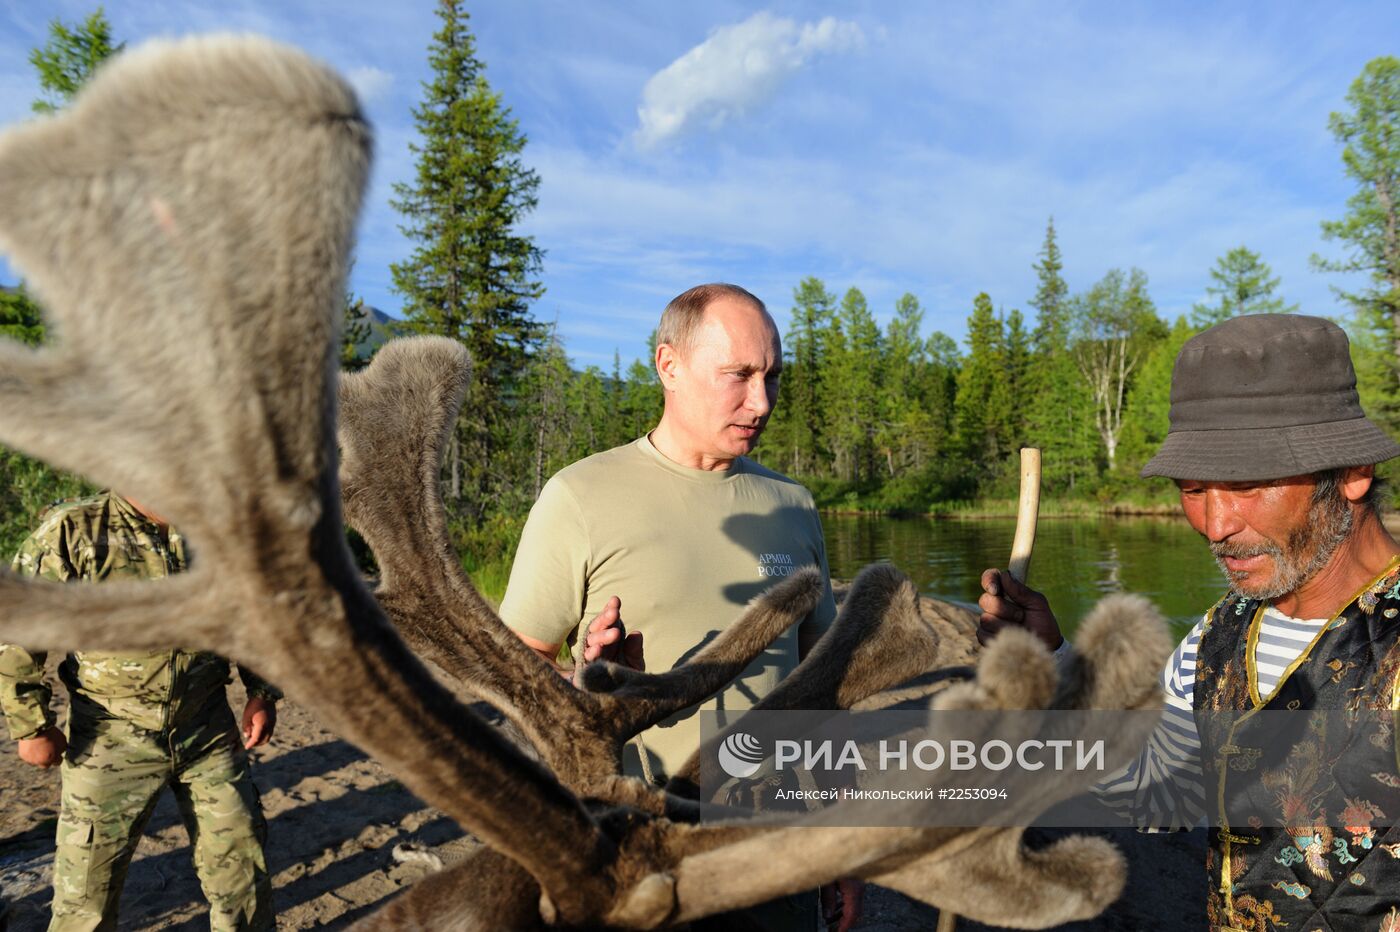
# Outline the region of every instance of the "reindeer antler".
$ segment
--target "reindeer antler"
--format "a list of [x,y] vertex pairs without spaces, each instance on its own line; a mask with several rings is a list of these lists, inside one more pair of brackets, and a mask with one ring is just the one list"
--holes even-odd
[[[204,39],[152,44],[112,62],[67,112],[0,136],[0,237],[52,313],[53,342],[35,351],[0,341],[0,440],[128,492],[179,524],[195,550],[190,573],[161,583],[55,587],[0,571],[0,637],[38,647],[116,649],[186,643],[247,661],[336,731],[368,750],[415,793],[482,837],[496,852],[477,861],[511,889],[491,900],[511,922],[644,928],[673,924],[855,872],[937,901],[968,880],[947,864],[950,854],[997,830],[836,828],[822,811],[790,825],[766,823],[682,825],[654,815],[670,798],[604,771],[597,748],[573,755],[543,738],[542,714],[594,725],[612,740],[709,691],[812,605],[816,584],[798,573],[756,602],[691,668],[648,677],[606,668],[588,677],[610,693],[573,694],[501,626],[450,559],[433,490],[442,437],[460,396],[464,356],[427,342],[381,353],[380,371],[405,405],[428,399],[412,430],[418,446],[397,446],[409,475],[401,498],[379,498],[382,465],[360,440],[384,424],[368,380],[346,387],[347,510],[361,517],[386,574],[382,598],[409,635],[534,730],[557,772],[538,765],[473,715],[424,669],[356,574],[343,537],[335,448],[335,333],[348,246],[367,170],[370,133],[346,84],[299,53],[254,39]],[[921,632],[901,588],[853,601],[880,619],[872,642],[827,663],[833,686],[798,681],[785,694],[846,701],[885,680],[880,663],[908,650],[898,635]],[[1056,678],[1042,647],[1006,636],[988,651],[976,682],[942,692],[938,702],[996,709],[1051,702]],[[1124,696],[1149,702],[1159,659],[1142,636],[1125,662],[1121,638],[1093,635],[1086,622],[1082,659],[1062,702],[1093,705]],[[1072,889],[1084,866],[1111,872],[1105,853],[1082,845],[1070,880],[1002,840],[998,855],[1053,892]],[[443,901],[436,883],[404,898],[391,916],[422,910],[429,928],[445,915],[490,928],[469,903]],[[1026,815],[1074,787],[1067,779],[1022,798]],[[783,863],[793,832],[802,832],[804,858]],[[614,780],[593,795],[581,781],[593,772]],[[1085,909],[1101,903],[1106,884],[1074,901]],[[1016,685],[1028,668],[1051,672]]]
[[371,134],[346,83],[302,54],[261,40],[218,38],[153,44],[111,62],[67,112],[10,130],[0,141],[0,238],[51,313],[53,342],[35,351],[0,341],[0,436],[4,442],[124,490],[178,523],[192,543],[195,559],[187,577],[149,586],[51,587],[0,572],[0,637],[40,647],[135,648],[182,642],[246,660],[320,715],[328,725],[376,755],[411,788],[527,866],[565,919],[585,918],[585,902],[612,895],[618,848],[571,793],[453,700],[404,646],[354,572],[342,535],[333,438],[335,326],[348,247],[368,167]]
[[469,582],[448,540],[439,476],[445,442],[457,413],[471,364],[462,345],[443,337],[418,337],[389,341],[363,372],[341,376],[341,480],[346,518],[373,549],[383,575],[375,596],[410,644],[459,680],[471,693],[495,705],[522,731],[556,775],[576,791],[591,795],[600,791],[600,781],[617,774],[623,743],[650,725],[719,691],[785,629],[811,611],[820,595],[822,580],[813,570],[799,573],[766,591],[713,642],[683,666],[660,675],[637,674],[608,664],[589,665],[584,680],[595,693],[579,691],[560,677],[502,623]]

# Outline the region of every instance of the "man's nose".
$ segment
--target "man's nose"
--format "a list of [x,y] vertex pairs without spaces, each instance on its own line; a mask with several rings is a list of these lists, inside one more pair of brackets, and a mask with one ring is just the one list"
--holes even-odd
[[1205,489],[1204,514],[1205,534],[1210,541],[1215,542],[1223,541],[1243,528],[1244,524],[1236,507],[1234,496],[1225,490],[1219,489]]
[[773,398],[770,393],[768,381],[760,376],[749,380],[745,403],[746,408],[759,417],[766,416],[771,410],[773,406]]

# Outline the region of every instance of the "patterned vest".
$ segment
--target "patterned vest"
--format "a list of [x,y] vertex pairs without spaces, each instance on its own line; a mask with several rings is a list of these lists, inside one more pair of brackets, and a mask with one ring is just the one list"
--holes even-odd
[[1212,820],[1207,863],[1211,883],[1207,911],[1211,932],[1400,932],[1400,825],[1372,827],[1371,821],[1398,819],[1400,812],[1383,812],[1368,797],[1395,799],[1400,780],[1394,741],[1351,741],[1343,728],[1319,727],[1320,717],[1287,717],[1299,725],[1297,741],[1279,741],[1278,718],[1253,714],[1258,711],[1394,709],[1400,670],[1400,561],[1393,561],[1381,576],[1366,585],[1320,632],[1284,674],[1267,704],[1259,695],[1254,656],[1265,603],[1232,595],[1212,609],[1199,644],[1193,706],[1202,742],[1203,783],[1210,807],[1220,806],[1228,796],[1236,823],[1242,810],[1267,813],[1270,817],[1233,825],[1222,811]]

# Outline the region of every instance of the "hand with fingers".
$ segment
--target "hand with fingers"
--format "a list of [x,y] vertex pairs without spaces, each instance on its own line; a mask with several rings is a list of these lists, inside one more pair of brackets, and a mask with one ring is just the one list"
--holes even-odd
[[1009,627],[1023,627],[1039,637],[1051,651],[1057,650],[1064,641],[1052,610],[1044,594],[1030,588],[1017,580],[1007,570],[987,569],[980,578],[983,593],[977,602],[982,611],[977,632],[979,642],[985,646],[1003,629]]
[[575,679],[584,665],[601,660],[615,662],[639,671],[645,671],[642,632],[628,633],[622,620],[620,597],[612,596],[602,610],[589,624],[582,648],[581,661],[575,668]]
[[271,739],[276,726],[277,712],[275,701],[262,696],[251,696],[247,701],[242,718],[241,731],[245,750],[250,749],[267,744]]

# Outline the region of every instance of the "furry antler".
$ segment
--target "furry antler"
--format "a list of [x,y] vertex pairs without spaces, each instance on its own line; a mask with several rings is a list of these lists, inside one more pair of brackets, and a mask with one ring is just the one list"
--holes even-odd
[[[997,876],[969,875],[952,856],[980,838],[995,837],[996,862],[1019,872],[1021,892],[1045,891],[1069,905],[1032,912],[1028,925],[1102,908],[1122,867],[1094,842],[1069,842],[1059,858],[1026,854],[1013,830],[835,828],[830,810],[788,824],[758,821],[687,826],[657,813],[695,814],[696,808],[617,774],[615,750],[622,737],[712,692],[814,603],[819,579],[799,573],[768,592],[689,666],[653,676],[604,667],[585,676],[601,693],[574,693],[506,631],[464,578],[447,545],[435,480],[443,436],[459,402],[466,358],[441,340],[386,347],[369,375],[345,380],[345,508],[375,548],[385,575],[378,603],[356,574],[344,541],[335,442],[335,332],[348,244],[366,175],[371,135],[346,84],[300,53],[252,38],[154,43],[112,62],[66,113],[8,131],[0,140],[0,238],[52,313],[53,342],[35,351],[0,341],[0,441],[127,491],[181,527],[195,551],[190,573],[164,582],[90,588],[51,586],[0,571],[0,638],[42,648],[132,649],[178,643],[215,650],[256,667],[339,733],[365,748],[414,791],[484,839],[493,849],[468,862],[498,888],[478,901],[436,879],[393,904],[382,922],[472,928],[522,927],[647,928],[678,924],[855,873],[934,902],[962,902],[970,889],[1007,902]],[[1132,653],[1121,636],[1086,622],[1076,674],[1058,693],[1053,665],[1040,645],[1008,635],[987,651],[975,681],[942,692],[939,706],[986,709],[1150,703],[1161,651],[1141,613]],[[842,706],[896,682],[937,655],[904,581],[884,569],[863,578],[829,642],[775,701]],[[404,644],[384,609],[412,641],[514,717],[538,744],[548,768],[530,759],[455,700]],[[1019,793],[1012,811],[1027,818],[1078,786],[1059,777]],[[549,734],[561,719],[602,735],[573,749]],[[996,902],[958,906],[969,915],[1002,915]],[[804,858],[787,857],[799,837]]]

